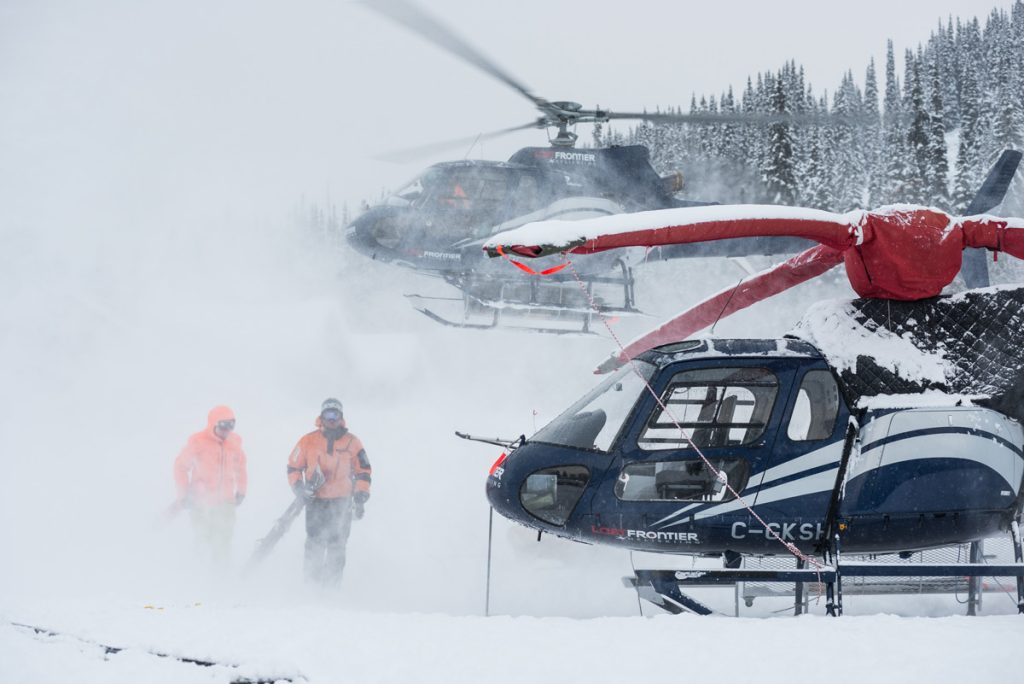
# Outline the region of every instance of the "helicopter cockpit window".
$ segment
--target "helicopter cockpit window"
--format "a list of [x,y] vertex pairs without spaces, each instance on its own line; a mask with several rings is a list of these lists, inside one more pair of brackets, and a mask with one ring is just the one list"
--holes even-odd
[[510,190],[510,169],[470,165],[450,168],[436,168],[424,176],[424,193],[415,204],[433,215],[438,227],[452,242],[489,235],[494,225],[503,221]]
[[553,525],[560,526],[565,524],[582,495],[590,478],[590,472],[585,466],[569,465],[548,468],[532,473],[524,482],[520,491],[520,500],[525,510],[536,517]]
[[522,176],[514,194],[515,214],[524,214],[532,212],[540,208],[548,203],[543,197],[537,177],[528,174]]
[[394,196],[411,204],[417,200],[424,192],[424,187],[421,179],[417,178],[404,186],[394,193]]
[[621,472],[615,486],[615,495],[625,501],[699,501],[714,502],[727,501],[735,498],[734,492],[740,492],[746,485],[749,472],[748,461],[739,458],[711,459],[712,470],[701,458],[677,461],[630,463]]
[[778,390],[778,380],[770,370],[759,368],[711,368],[684,371],[673,377],[661,398],[666,408],[656,407],[638,441],[638,446],[645,450],[689,449],[692,444],[699,448],[739,446],[754,443],[763,433],[769,420]]
[[787,436],[794,441],[807,441],[827,439],[833,434],[839,408],[839,393],[836,381],[828,370],[818,369],[809,371],[804,375],[787,429]]
[[620,369],[534,435],[530,441],[535,441],[570,447],[601,451],[609,450],[635,404],[655,371],[655,367],[647,362],[637,360]]
[[441,205],[459,210],[470,211],[494,210],[496,206],[504,202],[508,195],[509,181],[507,170],[483,167],[468,167],[464,169],[457,169],[445,178],[439,178],[434,192],[436,201]]

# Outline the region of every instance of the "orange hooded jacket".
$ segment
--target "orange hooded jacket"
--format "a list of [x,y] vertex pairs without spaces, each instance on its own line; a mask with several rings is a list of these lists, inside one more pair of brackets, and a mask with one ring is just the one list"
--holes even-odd
[[[347,430],[344,420],[340,424],[340,435],[335,438],[332,453],[328,453],[328,438],[321,429],[308,433],[301,438],[289,456],[287,474],[289,486],[293,487],[303,476],[307,481],[311,479],[318,464],[325,478],[325,482],[315,494],[315,498],[328,499],[352,496],[353,491],[369,495],[371,480],[371,467],[362,444],[358,437]],[[317,428],[323,428],[319,416],[316,421]]]
[[237,495],[245,495],[247,487],[247,462],[240,437],[233,431],[223,440],[214,433],[216,422],[236,419],[233,411],[225,406],[216,406],[209,413],[206,429],[190,436],[186,445],[174,462],[174,475],[179,501],[189,500],[203,506],[208,506],[223,503],[234,503]]

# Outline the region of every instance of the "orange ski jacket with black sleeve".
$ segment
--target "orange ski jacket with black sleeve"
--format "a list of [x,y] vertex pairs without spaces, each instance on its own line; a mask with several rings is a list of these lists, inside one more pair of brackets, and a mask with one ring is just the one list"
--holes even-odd
[[235,419],[233,411],[225,406],[217,406],[209,412],[207,428],[190,436],[187,443],[174,461],[174,475],[179,503],[186,501],[204,506],[236,502],[236,495],[245,495],[247,488],[247,459],[242,447],[242,439],[233,431],[223,440],[213,432],[218,421]]
[[[325,478],[325,482],[315,494],[316,498],[331,499],[351,496],[355,492],[362,492],[369,496],[371,481],[371,466],[361,442],[353,433],[349,432],[343,420],[338,434],[332,441],[321,429],[308,433],[301,438],[289,456],[287,474],[289,486],[293,488],[300,479],[311,480],[318,465]],[[317,417],[317,427],[322,425]]]

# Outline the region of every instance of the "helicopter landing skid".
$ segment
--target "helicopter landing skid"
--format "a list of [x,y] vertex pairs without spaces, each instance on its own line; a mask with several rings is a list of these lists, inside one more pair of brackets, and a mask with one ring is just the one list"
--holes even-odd
[[794,582],[815,583],[819,581],[826,583],[834,582],[836,574],[832,569],[821,570],[809,569],[780,570],[740,569],[697,569],[693,570],[635,570],[635,577],[624,577],[623,585],[636,589],[640,597],[673,614],[680,614],[688,610],[701,615],[712,614],[711,609],[681,591],[681,587],[716,587],[733,586],[739,582],[755,581],[760,582]]
[[558,273],[548,278],[496,277],[490,274],[466,273],[442,275],[443,279],[459,292],[459,296],[427,296],[416,294],[405,294],[413,307],[436,322],[446,326],[472,329],[515,328],[554,334],[591,334],[603,320],[645,314],[635,307],[634,280],[630,266],[623,259],[617,259],[610,267],[611,275],[587,273],[582,275]]
[[635,589],[640,597],[672,614],[682,614],[688,610],[700,615],[710,615],[713,611],[704,604],[683,593],[674,579],[674,573],[662,571],[645,571],[639,570],[635,578],[629,577],[623,579],[625,585]]
[[[777,570],[741,568],[734,569],[654,570],[635,570],[635,576],[623,578],[624,585],[637,591],[640,597],[673,614],[680,614],[687,610],[703,615],[711,614],[711,610],[695,599],[683,593],[681,588],[698,587],[727,587],[748,582],[758,583],[823,584],[828,598],[826,610],[829,615],[842,616],[843,582],[855,578],[851,593],[862,594],[917,594],[954,592],[966,585],[965,578],[1015,578],[1019,584],[1024,582],[1024,564],[1019,544],[1015,543],[1013,563],[991,563],[986,562],[902,563],[870,561],[850,562],[843,559],[833,566]],[[1024,612],[1024,591],[1018,589],[1017,599],[1019,612]],[[938,579],[957,580],[957,583],[940,585]],[[976,608],[978,604],[977,596],[972,594],[972,605]],[[797,607],[802,601],[801,592],[797,592]],[[877,581],[869,586],[865,581]]]
[[461,302],[462,298],[451,298],[425,297],[420,295],[406,294],[405,296],[416,310],[423,314],[432,320],[446,326],[467,329],[480,329],[482,330],[491,329],[498,326],[498,322],[484,323],[473,323],[466,321],[456,321],[448,319],[429,308],[425,303],[427,300],[450,301],[456,301]]
[[[594,334],[593,323],[600,320],[595,310],[545,305],[490,301],[467,295],[460,297],[430,297],[406,293],[407,298],[415,309],[432,320],[448,327],[483,330],[498,328],[510,328],[550,334]],[[636,315],[643,313],[634,309],[609,309],[599,311],[604,316]],[[431,306],[429,302],[439,304],[441,308],[459,308],[457,316],[446,316],[439,312],[437,306]]]

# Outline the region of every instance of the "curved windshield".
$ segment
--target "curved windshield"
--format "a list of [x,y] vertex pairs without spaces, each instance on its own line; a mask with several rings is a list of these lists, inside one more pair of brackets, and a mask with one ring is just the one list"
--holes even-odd
[[414,203],[423,196],[425,190],[424,178],[429,178],[429,173],[417,177],[404,185],[392,194],[388,199],[388,203],[392,205],[407,206]]
[[533,436],[530,440],[564,446],[608,452],[632,409],[656,370],[651,363],[635,360],[608,378]]
[[431,217],[436,222],[436,230],[442,232],[449,243],[465,239],[489,235],[493,226],[505,219],[509,198],[522,172],[517,169],[477,164],[432,167],[388,197],[389,205],[416,207]]
[[453,187],[448,181],[449,171],[443,168],[431,167],[402,186],[388,197],[387,203],[392,205],[407,206],[411,205],[419,207],[438,201],[437,196],[446,196],[452,191]]

